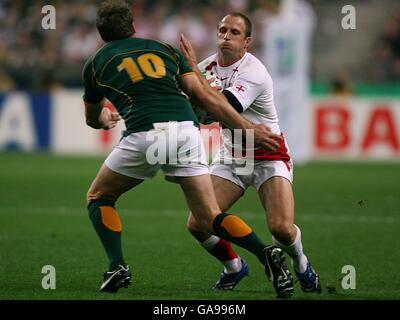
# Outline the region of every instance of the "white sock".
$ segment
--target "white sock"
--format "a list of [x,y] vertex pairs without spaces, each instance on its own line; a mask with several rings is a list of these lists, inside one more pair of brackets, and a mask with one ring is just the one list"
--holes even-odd
[[[221,261],[224,266],[224,272],[229,273],[234,273],[239,272],[242,266],[242,264],[240,259],[239,257],[231,260]],[[208,239],[202,242],[199,242],[201,246],[207,250],[207,251],[211,251],[218,242],[219,242],[220,238],[214,235],[211,235]]]
[[199,242],[200,245],[208,251],[212,250],[217,243],[219,242],[220,238],[214,235],[211,235],[208,239],[202,242]]
[[275,237],[272,236],[273,244],[279,247],[287,253],[292,259],[292,263],[294,270],[298,272],[299,273],[304,273],[307,267],[308,260],[303,251],[303,248],[301,240],[301,232],[297,225],[293,225],[296,229],[296,236],[294,241],[291,245],[287,246],[278,241]]
[[240,271],[242,267],[242,264],[240,258],[234,258],[234,259],[221,262],[224,264],[224,272],[229,274],[231,273],[235,273]]

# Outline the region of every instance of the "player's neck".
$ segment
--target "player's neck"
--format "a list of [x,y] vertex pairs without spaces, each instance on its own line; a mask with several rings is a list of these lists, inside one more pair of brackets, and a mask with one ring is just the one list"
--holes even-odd
[[224,55],[220,53],[218,55],[218,62],[219,66],[224,67],[228,67],[234,64],[238,61],[242,59],[246,52],[242,52],[239,56],[234,56]]

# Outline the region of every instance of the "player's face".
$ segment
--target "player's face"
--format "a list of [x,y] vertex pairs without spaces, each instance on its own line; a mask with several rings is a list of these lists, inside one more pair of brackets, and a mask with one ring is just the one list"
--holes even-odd
[[228,15],[222,19],[218,27],[218,46],[219,50],[223,55],[227,55],[232,56],[239,58],[244,55],[250,42],[250,37],[246,37],[245,31],[246,27],[245,23],[242,18],[230,16]]

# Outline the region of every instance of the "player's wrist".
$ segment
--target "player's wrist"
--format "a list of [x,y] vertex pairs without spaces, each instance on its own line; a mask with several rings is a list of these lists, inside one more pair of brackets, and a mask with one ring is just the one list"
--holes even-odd
[[109,127],[108,126],[110,118],[110,114],[108,109],[107,108],[103,108],[98,119],[98,124],[101,129],[105,129]]

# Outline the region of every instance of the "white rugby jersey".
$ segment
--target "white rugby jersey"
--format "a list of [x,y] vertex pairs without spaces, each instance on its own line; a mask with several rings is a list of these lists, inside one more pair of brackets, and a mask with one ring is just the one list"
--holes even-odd
[[274,133],[280,134],[277,114],[273,100],[273,82],[265,66],[253,55],[247,52],[240,60],[228,67],[223,67],[218,65],[218,56],[215,54],[207,58],[198,64],[199,68],[201,72],[211,69],[221,81],[223,90],[228,90],[236,97],[241,104],[244,110],[242,113],[243,117],[254,123],[264,123],[268,125]]
[[[236,97],[241,104],[244,111],[240,114],[254,124],[258,124],[262,123],[270,127],[273,133],[280,135],[281,133],[279,126],[277,114],[273,99],[273,82],[265,66],[253,55],[247,52],[240,60],[228,67],[223,67],[218,65],[218,55],[215,54],[207,58],[197,65],[202,73],[210,70],[220,79],[223,90],[228,90]],[[255,154],[255,159],[260,160],[278,160],[276,152],[273,155],[265,150],[259,150]],[[232,146],[231,135],[223,134],[224,144],[228,148]],[[284,140],[280,152],[287,154],[287,149]],[[227,155],[225,149],[225,156]]]

